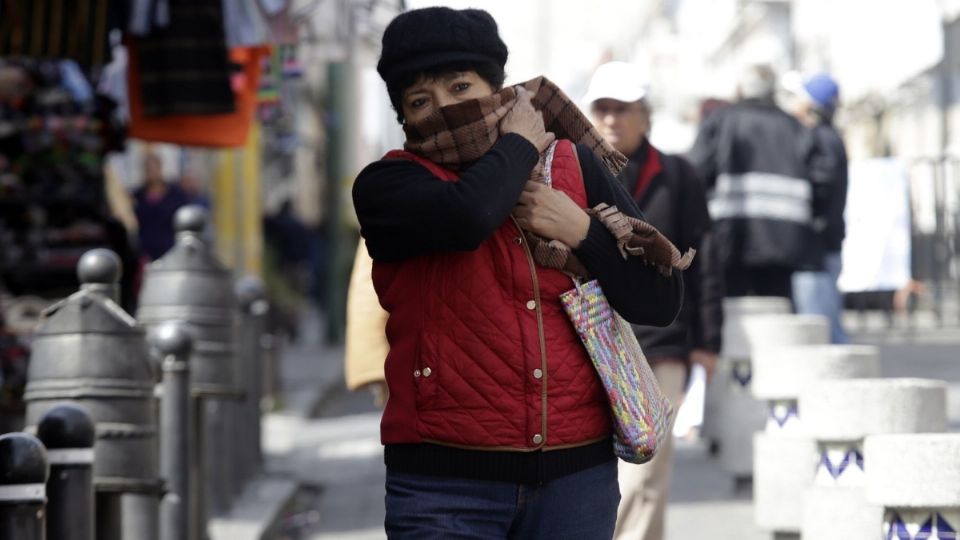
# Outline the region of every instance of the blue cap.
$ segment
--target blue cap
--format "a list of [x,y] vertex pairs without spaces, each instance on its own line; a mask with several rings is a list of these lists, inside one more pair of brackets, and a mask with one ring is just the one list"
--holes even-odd
[[835,80],[829,75],[825,73],[819,73],[808,78],[803,85],[804,90],[815,104],[822,109],[831,110],[835,109],[838,103],[839,97],[839,88]]

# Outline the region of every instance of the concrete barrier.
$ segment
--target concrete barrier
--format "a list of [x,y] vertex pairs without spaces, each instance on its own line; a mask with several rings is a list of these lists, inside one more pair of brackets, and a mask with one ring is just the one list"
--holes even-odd
[[704,412],[701,435],[705,439],[720,446],[720,435],[735,418],[759,430],[763,425],[765,414],[763,407],[748,393],[751,376],[749,360],[750,349],[743,323],[744,317],[751,315],[774,314],[787,314],[793,310],[788,299],[780,297],[738,297],[723,299],[724,321],[722,332],[722,350],[714,376],[706,388]]
[[864,455],[866,463],[865,486],[867,502],[883,507],[883,530],[886,538],[955,539],[960,527],[960,433],[930,434],[924,433],[867,436],[864,446]]
[[811,436],[821,441],[848,442],[860,442],[867,436],[876,434],[941,432],[946,429],[946,386],[945,382],[923,379],[898,378],[894,379],[862,379],[823,382],[800,393],[799,412]]
[[[780,533],[800,533],[802,528],[805,490],[812,484],[820,455],[816,442],[804,432],[797,402],[801,391],[825,380],[878,376],[880,370],[878,350],[874,347],[841,345],[794,345],[779,347],[767,346],[756,349],[753,357],[754,375],[752,391],[755,397],[765,400],[768,405],[768,415],[765,432],[754,434],[754,500],[755,522],[761,528]],[[790,321],[792,326],[813,339],[821,339],[820,320],[805,320],[797,318]],[[795,335],[794,340],[803,339],[802,335]]]
[[[874,540],[879,536],[877,524],[884,518],[883,506],[870,502],[865,492],[868,472],[886,468],[884,464],[867,455],[863,441],[879,434],[942,431],[946,428],[946,384],[939,381],[916,379],[862,379],[824,382],[801,392],[799,410],[804,429],[816,442],[819,457],[813,483],[805,492],[802,525],[802,537],[829,540]],[[890,538],[914,538],[914,536],[894,536]]]
[[760,528],[778,533],[800,533],[802,520],[802,501],[805,488],[812,483],[817,463],[817,448],[814,441],[806,437],[776,433],[756,433],[753,438],[754,452],[754,510],[755,522]]
[[862,487],[849,487],[812,485],[805,490],[803,503],[802,538],[821,540],[877,540],[879,528],[877,524],[881,522],[883,515],[882,507],[867,504]]
[[[756,399],[752,392],[753,380],[753,355],[763,351],[797,345],[827,344],[829,340],[829,323],[826,317],[811,315],[771,314],[740,316],[736,323],[742,328],[751,356],[745,359],[732,359],[731,372],[734,376],[729,385],[730,389],[725,399],[718,403],[720,426],[719,441],[721,466],[735,478],[749,478],[753,473],[753,435],[764,427],[768,415],[766,403]],[[741,347],[740,343],[735,342],[735,347]],[[738,349],[739,354],[743,354],[743,349]]]

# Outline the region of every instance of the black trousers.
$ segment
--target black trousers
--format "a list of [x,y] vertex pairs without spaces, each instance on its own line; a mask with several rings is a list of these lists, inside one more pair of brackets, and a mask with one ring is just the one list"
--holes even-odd
[[777,296],[792,299],[792,278],[793,270],[785,267],[770,266],[772,267],[730,267],[725,270],[725,297],[756,296]]

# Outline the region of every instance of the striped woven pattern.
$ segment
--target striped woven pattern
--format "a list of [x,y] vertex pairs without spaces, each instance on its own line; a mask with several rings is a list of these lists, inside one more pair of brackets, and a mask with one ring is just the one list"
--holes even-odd
[[614,451],[619,458],[631,463],[645,463],[653,458],[658,447],[668,436],[672,407],[663,394],[629,324],[612,309],[597,281],[592,280],[562,294],[560,299],[591,358],[607,394],[615,426]]

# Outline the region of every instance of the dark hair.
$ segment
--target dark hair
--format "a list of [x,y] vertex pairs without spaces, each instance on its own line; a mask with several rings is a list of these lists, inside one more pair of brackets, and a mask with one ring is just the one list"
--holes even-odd
[[392,106],[396,113],[398,122],[402,124],[404,120],[402,105],[403,93],[423,77],[429,80],[440,78],[444,74],[457,72],[474,71],[496,91],[500,90],[504,83],[506,75],[504,70],[493,62],[483,61],[461,61],[433,66],[419,71],[399,74],[386,85]]

